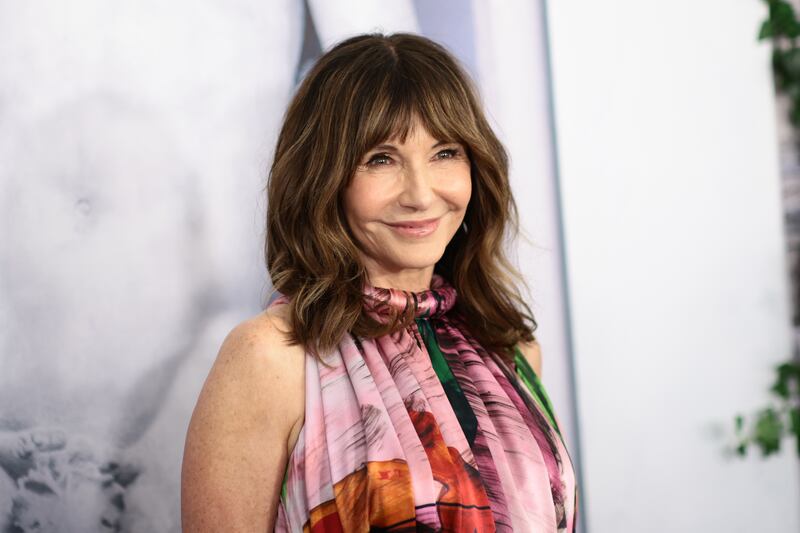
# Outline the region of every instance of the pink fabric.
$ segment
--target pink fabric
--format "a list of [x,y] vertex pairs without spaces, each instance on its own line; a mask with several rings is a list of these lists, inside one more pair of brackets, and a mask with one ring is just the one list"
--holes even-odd
[[[424,531],[459,531],[574,532],[577,509],[577,487],[572,463],[558,428],[558,423],[541,382],[534,376],[533,388],[522,381],[517,370],[480,346],[455,311],[456,291],[443,277],[434,274],[430,289],[414,293],[369,286],[364,288],[365,310],[381,320],[389,307],[415,306],[416,322],[407,329],[375,339],[356,338],[349,333],[325,359],[334,368],[326,368],[307,352],[305,364],[305,420],[287,467],[275,528],[279,532]],[[272,306],[287,301],[282,295]]]

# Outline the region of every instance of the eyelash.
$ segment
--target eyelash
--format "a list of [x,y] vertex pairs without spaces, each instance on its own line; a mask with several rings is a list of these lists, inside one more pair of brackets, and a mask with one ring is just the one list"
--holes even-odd
[[[386,166],[386,164],[375,164],[372,162],[376,159],[386,159],[391,157],[386,153],[374,154],[366,164],[366,166]],[[452,148],[448,149],[445,149],[438,152],[437,155],[447,152],[451,153],[450,157],[445,158],[441,160],[446,160],[453,159],[460,155],[461,150],[456,148]]]

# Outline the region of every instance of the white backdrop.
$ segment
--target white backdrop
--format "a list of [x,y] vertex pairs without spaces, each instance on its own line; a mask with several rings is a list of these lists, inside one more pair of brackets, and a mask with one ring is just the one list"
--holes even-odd
[[491,119],[511,151],[513,183],[530,243],[513,250],[530,285],[544,354],[544,379],[579,460],[572,410],[561,272],[542,16],[539,2],[398,1],[378,4],[368,1],[274,0],[268,4],[251,0],[140,2],[0,0],[0,409],[0,531],[179,531],[179,477],[184,435],[194,402],[225,334],[237,322],[260,311],[269,288],[261,257],[264,204],[261,193],[282,114],[299,76],[321,50],[351,34],[374,29],[418,31],[449,45],[479,81]]
[[783,238],[779,172],[769,45],[755,42],[759,24],[766,16],[765,3],[753,1],[705,0],[616,0],[608,2],[564,0],[548,2],[568,277],[582,443],[585,507],[591,533],[744,532],[799,531],[798,461],[790,440],[778,458],[738,460],[725,455],[736,412],[749,412],[767,403],[774,365],[791,357],[790,304]]

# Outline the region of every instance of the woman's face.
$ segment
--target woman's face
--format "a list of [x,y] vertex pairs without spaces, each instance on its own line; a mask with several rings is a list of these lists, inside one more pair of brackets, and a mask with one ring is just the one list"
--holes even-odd
[[435,264],[442,256],[446,247],[462,223],[471,195],[470,163],[464,146],[458,143],[444,143],[432,137],[416,118],[405,144],[394,138],[368,151],[361,159],[354,175],[344,194],[344,206],[348,224],[355,237],[372,284],[379,287],[391,287],[415,291],[428,288]]

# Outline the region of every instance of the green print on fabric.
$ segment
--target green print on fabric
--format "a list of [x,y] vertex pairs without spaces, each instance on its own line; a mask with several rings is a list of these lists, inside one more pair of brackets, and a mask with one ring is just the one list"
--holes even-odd
[[552,405],[548,396],[538,377],[517,345],[514,346],[515,355],[514,359],[516,372],[528,389],[535,400],[546,414],[552,426],[563,440],[560,430],[556,422]]
[[431,359],[432,365],[438,377],[454,411],[470,446],[473,447],[478,425],[477,419],[450,368],[437,342],[435,333],[428,318],[416,318],[416,322]]
[[289,468],[289,461],[287,461],[287,465],[285,471],[282,483],[282,486],[280,498],[281,501],[286,501],[287,491],[287,484]]

